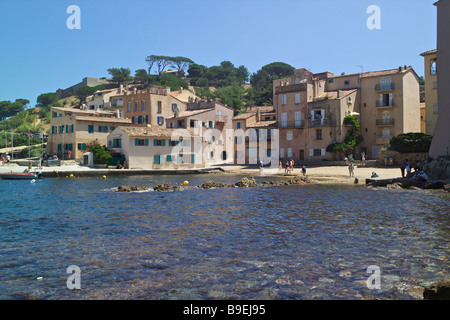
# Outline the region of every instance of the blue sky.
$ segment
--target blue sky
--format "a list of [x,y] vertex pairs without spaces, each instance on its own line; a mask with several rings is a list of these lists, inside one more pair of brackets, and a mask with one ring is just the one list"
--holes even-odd
[[[133,76],[135,70],[147,67],[145,58],[149,55],[185,56],[202,65],[213,66],[225,60],[231,61],[235,66],[245,65],[252,74],[271,62],[285,62],[297,68],[305,67],[315,73],[329,71],[337,74],[359,72],[362,65],[364,71],[382,70],[410,64],[420,76],[424,74],[423,59],[419,53],[436,48],[436,8],[433,4],[435,0],[196,0],[189,1],[171,0],[162,1],[146,0],[0,0],[0,10],[2,17],[0,24],[0,100],[28,99],[34,107],[38,94],[64,89],[79,82],[85,77],[108,77],[107,69],[113,67],[126,67],[131,69]],[[65,23],[70,16],[66,11],[70,5],[78,5],[81,11],[81,30],[69,30]],[[370,5],[378,5],[381,10],[381,30],[369,30],[365,22],[372,15],[365,12]]]

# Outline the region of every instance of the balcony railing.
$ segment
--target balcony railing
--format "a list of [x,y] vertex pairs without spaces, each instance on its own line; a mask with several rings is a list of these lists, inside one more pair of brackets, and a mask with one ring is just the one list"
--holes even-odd
[[308,121],[308,125],[311,127],[320,126],[327,126],[331,125],[331,120],[327,118],[323,118],[325,119],[311,119]]
[[376,100],[376,107],[379,108],[390,108],[394,107],[394,101],[392,98],[392,100],[388,102],[384,101]]
[[390,91],[395,89],[395,87],[394,83],[382,84],[379,83],[375,85],[375,90],[378,91]]
[[295,121],[279,121],[278,123],[278,127],[281,128],[303,128],[305,127],[305,123],[303,121],[297,120],[293,120]]
[[395,125],[395,119],[376,119],[376,125],[381,126],[388,126]]

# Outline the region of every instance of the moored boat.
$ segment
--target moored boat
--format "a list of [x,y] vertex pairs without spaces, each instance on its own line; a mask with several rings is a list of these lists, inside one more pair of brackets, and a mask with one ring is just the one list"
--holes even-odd
[[21,173],[10,172],[8,173],[0,173],[0,178],[3,179],[23,180],[28,179],[38,179],[40,176],[40,174],[32,173],[25,173],[27,172]]

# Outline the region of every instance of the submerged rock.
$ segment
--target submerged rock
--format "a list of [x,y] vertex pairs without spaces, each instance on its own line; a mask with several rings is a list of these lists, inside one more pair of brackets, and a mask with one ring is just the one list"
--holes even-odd
[[253,179],[249,179],[245,177],[239,181],[235,183],[236,186],[241,187],[256,187],[257,185],[256,181]]
[[150,188],[139,186],[119,186],[116,191],[119,192],[126,192],[141,191],[145,191],[149,189]]
[[438,282],[434,283],[430,285],[425,288],[423,294],[423,298],[426,300],[450,300],[450,279],[445,279]]
[[176,191],[180,190],[180,187],[178,186],[170,186],[167,184],[161,184],[159,185],[158,185],[153,188],[155,192],[156,191],[162,192],[169,191]]
[[217,183],[213,181],[208,181],[198,186],[200,188],[206,189],[217,188],[233,187],[234,185],[219,183]]

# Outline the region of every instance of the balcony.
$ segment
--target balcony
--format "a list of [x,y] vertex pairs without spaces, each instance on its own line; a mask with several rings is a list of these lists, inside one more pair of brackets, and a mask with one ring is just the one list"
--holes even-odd
[[396,88],[395,87],[394,83],[380,84],[379,83],[375,85],[375,91],[380,92],[385,92],[392,91]]
[[331,124],[331,120],[327,118],[323,118],[325,119],[311,119],[308,121],[308,125],[309,127],[326,126],[330,126]]
[[376,107],[379,108],[393,108],[395,106],[393,98],[391,101],[384,101],[380,102],[379,100],[376,100]]
[[216,115],[215,118],[215,122],[227,122],[228,120],[228,116],[218,115]]
[[386,137],[378,136],[380,137],[376,137],[376,145],[388,145],[390,142],[390,138],[391,140],[392,136]]
[[296,120],[298,121],[293,120],[295,121],[280,121],[277,123],[278,127],[283,129],[285,128],[289,129],[296,128],[304,128],[305,126],[305,125],[302,121]]
[[379,126],[391,126],[395,125],[395,119],[376,119],[376,125]]

